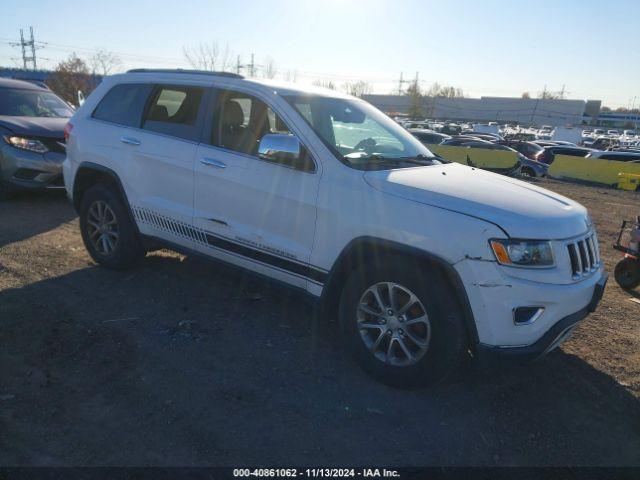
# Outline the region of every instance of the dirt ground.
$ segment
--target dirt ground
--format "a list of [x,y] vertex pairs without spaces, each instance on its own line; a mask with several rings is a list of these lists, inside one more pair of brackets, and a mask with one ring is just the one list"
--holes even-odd
[[[222,465],[226,466],[305,465],[640,465],[640,313],[639,292],[624,292],[611,280],[599,310],[586,319],[568,343],[539,362],[524,367],[482,368],[469,361],[448,383],[432,390],[410,392],[395,390],[376,383],[360,371],[341,350],[335,324],[320,319],[311,302],[287,290],[211,262],[166,251],[155,252],[130,271],[119,273],[95,267],[82,246],[75,212],[61,194],[24,195],[0,205],[0,465]],[[601,250],[609,273],[620,256],[610,248],[621,220],[640,213],[640,194],[543,180],[542,185],[587,205],[598,228]]]

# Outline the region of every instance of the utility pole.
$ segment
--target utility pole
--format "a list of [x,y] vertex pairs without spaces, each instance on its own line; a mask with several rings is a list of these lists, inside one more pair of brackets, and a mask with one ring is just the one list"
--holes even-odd
[[400,75],[398,87],[398,95],[402,95],[403,89],[403,72],[401,72]]
[[255,76],[255,66],[254,59],[254,55],[252,52],[251,57],[251,61],[249,71],[250,69],[250,76],[253,77]]
[[240,55],[237,55],[236,72],[239,76],[241,67],[240,60]]
[[27,71],[27,59],[25,47],[26,47],[26,43],[24,39],[23,29],[20,29],[20,44],[22,52],[23,65],[23,69]]
[[[31,64],[33,71],[37,70],[37,64],[36,49],[42,47],[37,47],[35,41],[32,27],[30,27],[30,36],[29,40],[25,40],[24,33],[23,29],[20,29],[20,42],[10,42],[10,46],[20,47],[22,55],[23,65],[24,70],[27,70],[29,64]],[[28,46],[30,50],[31,54],[32,55],[28,55]]]

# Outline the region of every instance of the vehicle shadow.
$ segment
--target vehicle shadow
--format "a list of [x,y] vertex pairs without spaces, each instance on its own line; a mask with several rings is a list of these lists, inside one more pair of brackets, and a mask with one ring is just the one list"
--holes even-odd
[[75,211],[62,190],[50,190],[52,191],[28,192],[19,192],[9,200],[0,201],[0,220],[2,224],[0,231],[0,248],[10,243],[17,242],[53,229],[61,224],[69,221],[77,216]]
[[127,272],[115,272],[92,266],[23,287],[0,291],[0,369],[0,426],[0,464],[39,465],[410,465],[640,465],[640,410],[637,399],[610,377],[579,358],[559,351],[532,365],[516,368],[480,367],[469,361],[448,383],[426,391],[400,391],[377,383],[360,371],[342,351],[335,322],[322,318],[311,302],[291,290],[197,257],[184,257],[158,251]]

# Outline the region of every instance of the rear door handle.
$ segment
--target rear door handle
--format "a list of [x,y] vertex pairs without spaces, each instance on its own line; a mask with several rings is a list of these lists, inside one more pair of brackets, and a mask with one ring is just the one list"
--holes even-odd
[[207,166],[209,166],[224,169],[228,166],[226,164],[218,160],[210,158],[204,157],[200,159],[201,163]]
[[137,139],[136,138],[123,136],[120,139],[121,142],[127,144],[137,146],[141,144],[141,142]]

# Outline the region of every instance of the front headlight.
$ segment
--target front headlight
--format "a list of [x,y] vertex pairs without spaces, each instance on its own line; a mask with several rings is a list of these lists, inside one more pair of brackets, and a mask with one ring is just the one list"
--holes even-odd
[[15,136],[3,136],[6,142],[14,147],[38,153],[45,153],[50,149],[39,140]]
[[491,239],[490,244],[498,262],[503,265],[518,267],[531,267],[535,268],[546,267],[551,267],[555,265],[551,243],[549,241],[509,239]]

